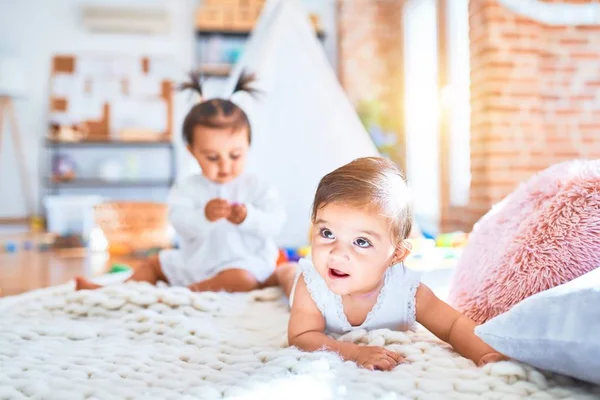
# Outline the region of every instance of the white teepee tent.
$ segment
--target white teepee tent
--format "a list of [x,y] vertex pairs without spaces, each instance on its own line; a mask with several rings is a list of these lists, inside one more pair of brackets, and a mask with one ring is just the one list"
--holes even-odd
[[248,169],[262,176],[278,186],[288,214],[287,224],[278,241],[281,246],[301,246],[307,243],[310,224],[310,209],[315,190],[321,177],[332,170],[358,157],[378,155],[376,149],[339,83],[313,30],[306,12],[293,0],[268,0],[241,58],[226,86],[226,93],[231,93],[242,69],[256,73],[258,80],[256,86],[263,90],[263,95],[256,100],[245,94],[236,95],[232,99],[248,113],[253,129],[253,140]]

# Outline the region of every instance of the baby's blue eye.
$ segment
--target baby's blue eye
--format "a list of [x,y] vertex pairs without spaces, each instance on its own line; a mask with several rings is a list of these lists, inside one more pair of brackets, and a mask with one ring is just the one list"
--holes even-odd
[[363,238],[357,238],[354,242],[355,245],[362,248],[368,248],[372,246],[370,242],[367,240]]
[[320,231],[320,235],[325,238],[329,239],[333,239],[334,237],[333,233],[330,230],[326,229],[321,229]]
[[239,154],[231,154],[230,157],[232,160],[236,160],[240,158],[242,156]]
[[219,160],[219,156],[207,156],[207,159],[212,162],[215,162]]

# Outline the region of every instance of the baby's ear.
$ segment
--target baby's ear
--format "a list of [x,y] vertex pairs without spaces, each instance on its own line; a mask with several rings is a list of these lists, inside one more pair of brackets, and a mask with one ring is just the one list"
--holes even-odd
[[410,254],[411,250],[412,247],[410,243],[406,241],[402,241],[402,242],[398,244],[394,253],[392,257],[392,265],[395,265],[403,261]]

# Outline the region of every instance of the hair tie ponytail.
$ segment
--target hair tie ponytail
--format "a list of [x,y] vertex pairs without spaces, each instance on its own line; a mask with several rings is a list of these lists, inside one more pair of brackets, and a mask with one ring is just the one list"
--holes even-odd
[[203,102],[204,100],[201,78],[202,75],[200,71],[191,71],[189,75],[190,80],[182,83],[176,88],[180,91],[190,90],[196,92],[199,97],[199,102]]
[[[202,74],[198,71],[189,73],[189,81],[178,85],[178,90],[191,90],[199,96],[200,101],[192,107],[186,116],[183,123],[183,135],[185,140],[188,145],[193,145],[194,131],[196,127],[201,126],[220,129],[226,129],[236,131],[240,129],[246,129],[248,134],[248,142],[251,143],[252,131],[248,117],[242,108],[237,105],[228,98],[213,98],[205,99],[201,80]],[[242,70],[231,96],[236,93],[245,92],[254,97],[262,91],[252,86],[256,79],[254,74],[249,74]]]
[[255,73],[248,73],[244,70],[242,70],[237,82],[232,93],[232,96],[239,92],[245,92],[249,94],[253,97],[257,97],[258,94],[262,93],[262,91],[252,86],[253,83],[257,81]]

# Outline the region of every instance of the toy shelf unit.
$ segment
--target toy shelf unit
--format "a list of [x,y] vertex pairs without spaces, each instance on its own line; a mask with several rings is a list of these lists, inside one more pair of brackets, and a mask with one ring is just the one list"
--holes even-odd
[[146,142],[89,140],[74,142],[63,142],[47,138],[43,143],[50,162],[42,171],[43,185],[41,204],[48,232],[62,236],[76,235],[87,241],[95,226],[94,217],[94,206],[107,201],[143,201],[164,203],[170,189],[176,179],[176,164],[175,145],[170,141],[154,141]]
[[49,103],[49,132],[43,143],[42,159],[39,164],[42,187],[40,202],[47,215],[51,204],[54,216],[63,214],[74,204],[82,204],[82,208],[89,211],[90,204],[96,202],[98,196],[105,200],[127,200],[164,202],[176,176],[176,156],[172,136],[173,106],[172,63],[169,59],[119,54],[100,55],[96,54],[62,55],[53,56],[51,65]]
[[165,59],[119,55],[58,55],[53,57],[50,78],[49,109],[49,138],[58,141],[93,141],[97,142],[120,141],[144,142],[153,141],[170,141],[172,134],[173,106],[173,85],[170,79],[173,67],[169,59]]
[[[196,41],[195,58],[196,64],[205,77],[228,77],[233,67],[241,55],[246,42],[265,4],[265,0],[205,0],[198,9],[196,15]],[[321,26],[319,16],[311,13],[310,17],[316,34],[322,40],[326,37]]]
[[[151,141],[147,142],[135,141],[88,140],[75,142],[63,142],[56,140],[46,139],[44,143],[47,150],[50,162],[49,168],[45,168],[46,174],[42,175],[44,180],[43,184],[51,194],[59,194],[61,189],[83,189],[100,190],[104,188],[120,189],[131,188],[170,188],[176,179],[176,157],[174,144],[170,141]],[[141,174],[142,169],[151,172],[148,177]],[[154,168],[146,164],[153,164],[160,167]],[[163,173],[166,169],[168,174]]]

